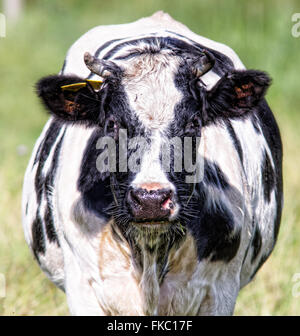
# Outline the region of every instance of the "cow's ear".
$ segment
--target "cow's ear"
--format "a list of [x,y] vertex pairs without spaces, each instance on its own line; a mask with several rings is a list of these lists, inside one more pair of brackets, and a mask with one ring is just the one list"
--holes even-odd
[[210,110],[208,111],[216,116],[232,118],[243,116],[254,108],[264,96],[271,82],[270,77],[265,73],[261,71],[251,70],[236,70],[223,76],[209,92],[207,92],[206,99],[206,107]]
[[90,81],[74,76],[67,76],[55,75],[42,78],[36,85],[37,93],[46,107],[52,115],[66,121],[73,121],[86,120],[90,122],[95,122],[99,119],[100,107],[100,102],[98,90],[99,90],[101,82]]

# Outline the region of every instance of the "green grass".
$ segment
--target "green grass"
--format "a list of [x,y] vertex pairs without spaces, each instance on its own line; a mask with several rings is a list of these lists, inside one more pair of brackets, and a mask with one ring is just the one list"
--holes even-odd
[[[281,229],[275,250],[258,274],[254,281],[242,290],[238,298],[235,315],[300,315],[300,298],[293,298],[292,289],[295,284],[292,280],[294,273],[300,273],[300,179],[299,170],[300,164],[299,149],[300,143],[298,106],[300,102],[299,87],[299,50],[300,38],[293,38],[291,34],[291,14],[300,11],[296,1],[283,1],[195,0],[188,1],[174,0],[90,1],[28,0],[24,15],[17,24],[12,25],[8,22],[7,37],[0,40],[0,179],[0,273],[4,274],[6,279],[6,297],[0,300],[0,315],[64,315],[68,313],[64,294],[53,286],[42,273],[31,255],[23,237],[20,206],[23,175],[34,144],[47,118],[34,94],[34,83],[42,76],[58,72],[63,62],[68,47],[81,35],[94,26],[101,24],[126,23],[148,15],[160,9],[168,12],[176,19],[184,23],[197,33],[220,42],[227,44],[235,50],[247,67],[260,69],[268,71],[273,79],[273,84],[268,93],[267,99],[280,125],[284,147],[284,179],[285,203]],[[17,150],[21,144],[29,148],[26,154],[20,155]]]

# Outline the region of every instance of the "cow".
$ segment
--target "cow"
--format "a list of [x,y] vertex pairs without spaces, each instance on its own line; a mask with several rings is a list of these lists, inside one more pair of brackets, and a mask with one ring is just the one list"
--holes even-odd
[[128,24],[96,27],[79,38],[70,48],[59,74],[42,78],[36,85],[37,94],[50,117],[35,145],[24,179],[22,206],[25,238],[40,267],[51,281],[66,293],[71,315],[232,315],[240,289],[250,282],[272,251],[277,240],[282,210],[282,147],[279,129],[264,96],[272,80],[264,71],[246,69],[236,53],[227,46],[197,35],[165,13],[157,12],[151,16]]

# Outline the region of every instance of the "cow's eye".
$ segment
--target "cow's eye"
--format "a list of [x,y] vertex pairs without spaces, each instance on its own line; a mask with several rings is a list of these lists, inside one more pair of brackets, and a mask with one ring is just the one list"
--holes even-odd
[[111,116],[105,121],[104,131],[106,136],[110,136],[116,139],[117,139],[119,130],[119,125],[115,117]]
[[188,121],[185,127],[185,135],[188,136],[196,136],[200,137],[201,135],[201,128],[202,124],[201,120],[199,116],[195,115]]

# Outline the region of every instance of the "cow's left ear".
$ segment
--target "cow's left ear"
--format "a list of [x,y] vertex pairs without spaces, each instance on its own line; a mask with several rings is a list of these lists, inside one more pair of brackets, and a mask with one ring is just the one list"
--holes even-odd
[[74,76],[69,76],[56,75],[43,78],[36,84],[37,93],[46,107],[52,115],[65,121],[72,121],[74,122],[84,120],[91,122],[95,122],[99,119],[100,107],[99,91],[101,82],[90,81]]
[[236,70],[223,76],[210,91],[206,92],[206,108],[208,109],[207,113],[212,114],[216,117],[226,117],[230,118],[241,117],[255,107],[264,96],[271,82],[270,77],[265,72],[254,70]]

